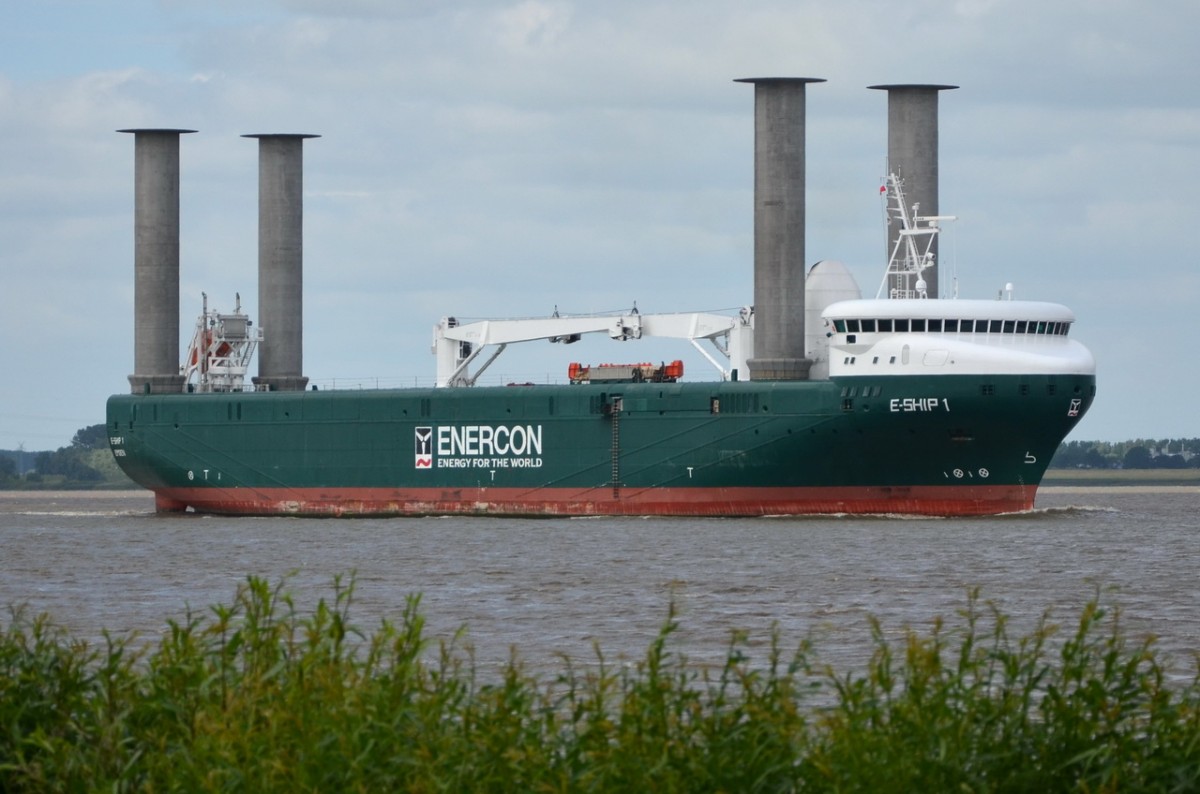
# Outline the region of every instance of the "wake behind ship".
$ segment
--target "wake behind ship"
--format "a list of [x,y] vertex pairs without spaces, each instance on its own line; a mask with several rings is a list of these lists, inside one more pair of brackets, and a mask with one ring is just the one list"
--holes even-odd
[[[181,369],[169,309],[178,302],[178,141],[181,130],[137,130],[137,314],[159,322],[159,330],[137,333],[132,393],[109,398],[107,420],[113,456],[132,479],[155,493],[158,510],[253,515],[645,515],[746,516],[833,513],[981,515],[1030,509],[1049,459],[1095,398],[1095,364],[1089,350],[1068,336],[1076,317],[1059,304],[1006,299],[985,301],[937,298],[936,240],[947,217],[936,213],[936,95],[951,86],[887,85],[891,117],[909,119],[907,128],[889,130],[890,173],[881,190],[893,229],[888,269],[877,298],[864,300],[846,267],[830,260],[804,269],[803,112],[807,78],[755,78],[756,150],[754,303],[732,316],[702,313],[567,316],[462,323],[445,316],[436,327],[437,388],[307,391],[300,364],[300,146],[306,135],[259,135],[260,163],[260,330],[237,307],[230,315],[204,309]],[[565,385],[478,387],[476,381],[507,345],[539,339],[568,344],[586,334],[606,334],[614,339],[675,338],[693,345],[718,371],[712,382],[682,381],[682,363],[572,367]],[[257,349],[260,374],[248,388],[243,381]],[[166,239],[146,242],[158,255],[142,254],[146,228]],[[175,260],[163,266],[161,252],[174,244]]]

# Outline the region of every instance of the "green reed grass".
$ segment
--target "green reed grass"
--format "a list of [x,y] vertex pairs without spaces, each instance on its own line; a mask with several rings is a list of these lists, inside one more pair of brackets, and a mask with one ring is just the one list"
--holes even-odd
[[673,607],[642,660],[614,665],[601,654],[583,668],[564,658],[559,673],[543,678],[528,673],[515,655],[497,676],[479,676],[462,634],[434,646],[426,640],[417,596],[409,598],[402,617],[365,634],[349,621],[354,581],[335,580],[332,597],[301,615],[282,585],[250,577],[230,603],[170,624],[154,646],[108,635],[100,648],[73,639],[47,619],[14,607],[0,637],[0,791],[687,791],[1193,791],[1200,787],[1200,682],[1196,677],[1169,683],[1165,663],[1149,641],[1130,641],[1120,630],[1119,611],[1092,598],[1070,631],[1059,631],[1045,617],[1028,633],[1012,637],[1004,615],[972,594],[953,629],[937,620],[928,632],[909,630],[896,642],[873,620],[874,653],[862,672],[840,672],[820,663],[808,642],[787,653],[774,633],[763,659],[753,660],[745,633],[732,636],[723,666],[692,666],[674,644],[679,619]]

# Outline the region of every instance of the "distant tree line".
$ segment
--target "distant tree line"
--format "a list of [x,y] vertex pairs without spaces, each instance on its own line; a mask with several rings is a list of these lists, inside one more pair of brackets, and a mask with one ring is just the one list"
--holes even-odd
[[[52,451],[28,452],[0,451],[0,488],[75,487],[91,487],[129,482],[116,466],[109,451],[105,424],[97,424],[77,430],[69,446]],[[27,472],[19,471],[17,461],[19,456],[33,459],[33,469]]]
[[1061,444],[1050,464],[1050,468],[1091,469],[1168,469],[1200,468],[1200,438],[1186,439],[1138,439],[1120,442],[1082,441],[1066,441]]

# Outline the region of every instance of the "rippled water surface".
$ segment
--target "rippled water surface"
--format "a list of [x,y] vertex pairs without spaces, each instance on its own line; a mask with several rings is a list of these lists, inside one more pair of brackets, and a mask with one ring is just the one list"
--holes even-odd
[[607,658],[640,657],[666,617],[672,599],[679,609],[678,649],[697,662],[723,660],[731,630],[743,629],[762,642],[777,625],[786,648],[812,636],[820,659],[838,666],[862,663],[870,649],[867,615],[876,615],[889,633],[929,626],[936,615],[952,620],[974,586],[1009,615],[1017,628],[1029,627],[1046,611],[1068,623],[1099,588],[1122,609],[1130,633],[1158,635],[1160,647],[1187,668],[1200,645],[1200,489],[1044,489],[1033,513],[974,519],[893,519],[871,518],[494,520],[483,518],[395,519],[254,519],[155,515],[148,494],[0,494],[0,605],[26,603],[83,639],[99,639],[103,629],[154,638],[171,618],[229,601],[248,575],[284,578],[301,611],[332,595],[334,576],[355,574],[357,585],[351,618],[367,631],[384,618],[399,620],[407,595],[420,592],[429,635],[446,639],[464,625],[481,667],[505,662],[513,646],[532,666],[557,665],[558,653],[591,662],[596,642]]

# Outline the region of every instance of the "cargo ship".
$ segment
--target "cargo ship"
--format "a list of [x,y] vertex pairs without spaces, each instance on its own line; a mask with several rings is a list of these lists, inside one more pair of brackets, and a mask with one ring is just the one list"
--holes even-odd
[[[320,390],[306,388],[288,312],[273,316],[260,296],[260,329],[243,312],[202,311],[181,371],[154,371],[149,345],[140,345],[130,394],[112,396],[106,406],[110,445],[117,463],[134,481],[154,492],[158,511],[250,515],[762,516],[811,514],[986,515],[1032,509],[1040,480],[1060,443],[1087,411],[1095,396],[1095,361],[1088,349],[1068,335],[1076,317],[1062,304],[1015,300],[1007,287],[993,301],[937,297],[936,241],[948,218],[919,208],[936,206],[936,196],[914,200],[905,187],[933,168],[931,153],[889,153],[891,168],[880,190],[892,235],[886,273],[875,298],[864,299],[845,265],[828,260],[803,268],[802,235],[771,231],[803,223],[803,94],[808,78],[756,78],[755,301],[734,314],[617,312],[616,314],[466,322],[444,316],[434,328],[437,381],[431,388]],[[508,345],[537,341],[570,344],[590,333],[628,342],[653,337],[678,339],[700,351],[716,370],[711,381],[687,381],[681,361],[614,365],[570,364],[563,384],[479,386],[480,376]],[[260,292],[300,266],[267,262],[299,224],[263,233],[262,224],[298,199],[298,135],[260,137]],[[138,156],[160,158],[181,130],[140,130]],[[929,126],[928,95],[947,86],[890,86],[890,102],[919,104]],[[272,366],[265,350],[276,333],[285,337]],[[245,384],[251,357],[258,349],[260,375]],[[139,220],[157,202],[138,194]]]

